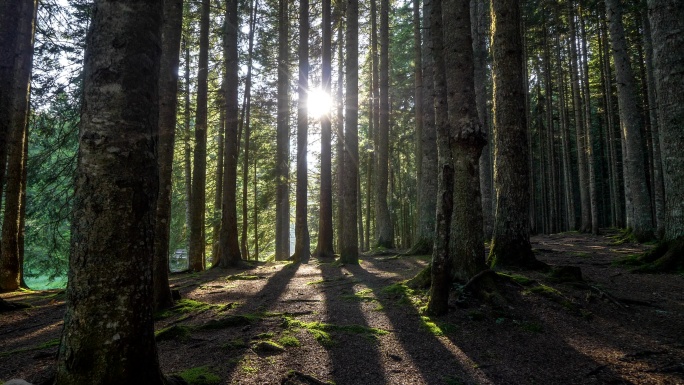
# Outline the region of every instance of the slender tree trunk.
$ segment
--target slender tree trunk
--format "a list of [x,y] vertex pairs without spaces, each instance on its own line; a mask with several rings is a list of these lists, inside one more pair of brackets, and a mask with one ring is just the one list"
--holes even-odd
[[657,236],[662,239],[664,235],[665,210],[662,159],[661,154],[661,148],[659,130],[656,85],[656,81],[654,76],[652,35],[649,21],[644,11],[642,18],[646,71],[648,104],[650,107],[649,115],[650,119],[650,128],[653,159],[652,173],[654,202],[656,229]]
[[376,243],[377,247],[389,248],[393,247],[393,227],[387,200],[389,149],[389,60],[389,0],[381,0],[380,21],[380,75],[379,125],[377,129],[377,164],[375,189],[376,193]]
[[[320,258],[329,258],[334,256],[333,239],[333,213],[332,198],[331,129],[330,111],[322,115],[320,119],[321,127],[321,180],[319,204],[319,225],[317,247],[315,254]],[[322,5],[322,62],[321,66],[323,91],[327,94],[331,94],[331,73],[332,41],[331,8],[331,0],[323,0]]]
[[276,201],[276,249],[275,260],[284,260],[289,258],[290,246],[289,232],[290,228],[289,197],[289,85],[290,78],[289,57],[289,25],[288,0],[279,0],[278,23],[278,78],[277,103],[278,107],[277,118]]
[[307,157],[308,135],[308,123],[307,102],[308,98],[309,52],[309,4],[308,0],[299,0],[300,9],[299,16],[299,87],[297,129],[297,173],[296,196],[295,238],[295,249],[293,257],[294,262],[307,262],[310,255],[310,236],[308,228],[308,215],[307,211],[308,205],[308,172]]
[[344,31],[343,16],[345,13],[345,2],[339,2],[337,9],[339,13],[337,44],[338,44],[338,67],[337,92],[336,96],[337,104],[336,129],[337,136],[336,149],[337,164],[336,171],[338,204],[337,205],[337,249],[340,253],[343,245],[342,238],[344,223],[344,185],[345,181],[344,176],[345,155],[344,144],[344,80]]
[[[215,178],[216,189],[214,199],[214,213],[212,235],[212,267],[219,261],[219,244],[221,221],[221,209],[223,194],[223,183],[225,156],[225,103],[223,100],[223,94],[218,99],[219,107],[219,123],[217,139],[217,154]],[[223,90],[224,84],[221,90],[222,94],[226,93]]]
[[624,134],[626,151],[623,155],[627,184],[626,199],[631,202],[632,231],[637,240],[646,241],[653,238],[655,229],[653,224],[650,195],[647,186],[643,140],[641,127],[641,119],[637,106],[634,74],[632,73],[622,21],[622,8],[619,0],[606,0],[607,13],[613,57],[615,62],[618,93],[618,100],[622,130]]
[[258,193],[257,164],[258,158],[255,150],[254,159],[254,164],[253,187],[253,208],[254,242],[254,260],[259,262],[259,231],[258,212],[259,214],[258,205]]
[[346,55],[345,59],[346,81],[345,110],[345,131],[344,140],[345,146],[343,198],[344,203],[343,220],[345,224],[342,228],[342,246],[340,252],[340,259],[343,263],[352,264],[358,264],[358,230],[356,225],[357,221],[357,192],[356,185],[358,170],[358,46],[358,19],[359,15],[358,0],[346,0]]
[[184,109],[184,160],[185,194],[185,221],[186,239],[189,248],[189,240],[192,194],[192,151],[190,142],[191,138],[190,121],[191,108],[190,97],[190,68],[191,62],[190,51],[186,41],[182,41],[185,46],[185,71],[184,76],[185,86]]
[[[422,59],[420,11],[421,4],[420,0],[412,0],[413,12],[413,17],[412,21],[413,25],[414,45],[414,74],[415,132],[414,141],[415,139],[416,180],[420,182],[424,180],[422,166],[423,159],[422,154],[423,118],[424,118],[423,107],[423,83],[422,70],[423,70]],[[421,195],[417,194],[418,205],[420,205]],[[418,227],[417,221],[414,227]]]
[[584,136],[584,122],[582,112],[582,106],[578,60],[577,37],[573,2],[569,1],[568,6],[570,37],[571,84],[572,84],[573,105],[575,120],[579,182],[581,219],[579,231],[584,232],[591,232],[591,205],[589,187],[589,182],[586,146],[586,140]]
[[210,0],[202,0],[200,15],[200,46],[198,66],[198,76],[197,101],[195,125],[195,143],[193,169],[190,234],[189,255],[190,271],[202,271],[205,267],[205,248],[206,244],[205,233],[206,177],[207,133],[208,91],[208,65],[210,10]]
[[159,179],[159,195],[156,209],[154,267],[153,273],[154,291],[154,302],[156,310],[164,309],[174,305],[169,285],[169,246],[171,215],[172,189],[172,175],[177,108],[178,72],[182,26],[183,0],[164,0],[164,22],[162,32],[162,53],[160,61],[159,88],[159,128],[158,151]]
[[217,265],[223,268],[240,265],[242,257],[238,240],[237,211],[236,191],[237,187],[238,139],[239,110],[238,105],[238,84],[239,80],[238,71],[238,35],[239,25],[237,0],[227,0],[224,33],[224,60],[226,68],[225,75],[225,101],[226,127],[224,177],[221,229],[219,239],[219,253],[220,257]]
[[494,181],[497,192],[496,214],[493,238],[488,261],[491,266],[506,265],[528,266],[533,267],[538,264],[530,246],[529,205],[529,171],[528,162],[529,151],[526,135],[526,122],[523,74],[523,50],[520,31],[521,19],[519,0],[492,0],[492,46],[494,94],[494,137],[495,149],[494,166],[495,172]]
[[656,262],[656,266],[665,269],[681,268],[684,264],[683,252],[684,248],[684,180],[682,172],[684,168],[684,131],[682,127],[684,120],[684,65],[681,48],[684,44],[684,36],[681,32],[684,28],[684,3],[677,0],[648,0],[648,4],[653,41],[653,60],[658,102],[660,141],[662,148],[665,195],[665,240],[669,250]]
[[[11,88],[2,91],[10,93],[11,105],[9,111],[0,111],[10,113],[10,122],[7,134],[7,152],[5,206],[2,227],[2,235],[0,261],[0,291],[16,290],[20,287],[22,280],[22,261],[19,242],[20,234],[23,230],[19,225],[20,221],[22,186],[23,166],[25,162],[24,155],[24,150],[27,133],[31,73],[32,65],[37,4],[36,1],[22,1],[18,14],[13,15],[19,19],[15,37],[14,51],[6,54],[14,59],[12,75],[14,79]],[[1,168],[5,167],[4,159],[1,159],[3,163]]]
[[248,227],[249,223],[248,202],[249,168],[250,154],[251,116],[251,97],[252,75],[253,50],[254,44],[254,34],[256,26],[256,16],[258,8],[258,0],[253,0],[250,9],[250,20],[249,22],[250,30],[248,38],[248,58],[247,73],[245,85],[245,103],[244,107],[245,113],[244,125],[245,131],[244,144],[242,198],[242,223],[241,246],[241,253],[244,259],[249,260],[248,235]]
[[55,384],[143,384],[160,385],[165,383],[160,371],[154,334],[153,305],[153,281],[154,226],[159,182],[157,158],[158,112],[158,84],[161,47],[162,0],[143,1],[96,1],[87,40],[84,68],[84,100],[79,127],[80,141],[71,232],[71,252],[64,324],[58,355]]
[[566,215],[567,223],[567,229],[574,230],[576,226],[574,190],[573,187],[576,183],[576,179],[572,170],[572,166],[570,153],[571,149],[570,140],[570,133],[568,121],[565,80],[565,76],[562,67],[561,50],[560,39],[556,38],[557,54],[557,65],[559,92],[560,116],[561,122],[563,169],[563,174]]

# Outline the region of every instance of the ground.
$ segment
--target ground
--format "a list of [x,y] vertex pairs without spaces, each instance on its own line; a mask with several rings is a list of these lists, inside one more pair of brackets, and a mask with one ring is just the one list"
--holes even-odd
[[[507,302],[492,304],[455,292],[449,315],[431,319],[421,316],[420,309],[425,302],[424,294],[398,284],[424,267],[429,258],[398,255],[363,256],[360,266],[346,266],[313,260],[308,264],[263,264],[246,271],[213,269],[204,273],[172,275],[172,284],[185,299],[176,309],[157,316],[158,343],[161,366],[165,373],[181,373],[193,384],[457,384],[684,384],[684,276],[675,274],[631,274],[629,266],[615,264],[647,250],[649,246],[615,242],[612,237],[569,233],[532,238],[537,257],[550,265],[580,267],[584,281],[552,277],[539,272],[501,271],[508,276],[499,280]],[[0,381],[22,377],[37,384],[48,378],[53,367],[64,310],[63,292],[12,292],[0,295],[7,300],[31,303],[34,307],[0,314]]]

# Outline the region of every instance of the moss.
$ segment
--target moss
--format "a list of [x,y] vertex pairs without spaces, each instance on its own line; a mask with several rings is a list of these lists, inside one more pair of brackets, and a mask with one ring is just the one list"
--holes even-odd
[[301,344],[299,340],[296,337],[288,335],[286,335],[281,337],[278,341],[278,343],[285,347],[299,347]]
[[222,345],[222,348],[226,350],[236,350],[243,349],[248,347],[248,345],[243,338],[236,338]]
[[29,347],[21,348],[3,352],[0,353],[0,357],[6,357],[14,354],[26,352],[36,350],[40,350],[47,349],[53,347],[59,346],[60,342],[60,338],[56,338],[38,345]]
[[499,272],[495,273],[499,276],[504,277],[510,279],[519,284],[525,286],[531,285],[534,281],[524,276],[515,274],[510,274]]
[[640,254],[630,254],[628,255],[613,261],[611,265],[618,266],[641,266],[645,263],[641,260],[642,255]]
[[231,275],[226,278],[226,281],[247,280],[255,280],[262,279],[263,277],[252,275],[248,275],[244,273],[238,273],[240,274]]
[[427,316],[421,316],[421,328],[436,336],[441,336],[454,333],[458,327],[456,325],[448,323],[440,323],[433,321]]
[[202,366],[185,370],[178,375],[190,384],[188,385],[216,385],[221,382],[221,378],[217,375],[209,370],[208,366]]
[[320,343],[325,346],[330,346],[333,342],[330,332],[340,332],[363,335],[372,338],[390,333],[384,329],[374,328],[354,324],[348,325],[340,325],[318,322],[304,322],[288,317],[283,317],[283,321],[282,326],[289,328],[300,328],[308,331]]
[[274,334],[273,332],[264,332],[266,333],[261,333],[256,335],[254,338],[257,339],[268,339],[273,338]]
[[177,301],[175,305],[170,308],[160,312],[155,313],[155,318],[156,320],[167,318],[173,315],[179,314],[194,313],[198,313],[206,311],[212,308],[216,308],[219,306],[215,305],[190,299],[182,299]]
[[540,285],[532,287],[528,289],[529,292],[539,294],[545,296],[552,296],[556,295],[560,296],[561,294],[559,291],[551,287],[541,284]]
[[213,319],[204,324],[198,327],[202,330],[212,330],[223,329],[231,327],[251,325],[250,324],[261,317],[254,315],[230,315],[225,317],[217,319]]
[[258,354],[264,355],[267,354],[278,354],[284,352],[285,348],[281,345],[271,340],[263,340],[256,343],[252,345],[252,349]]
[[344,295],[340,296],[341,299],[351,301],[357,301],[361,302],[366,301],[375,301],[375,298],[373,296],[367,295],[372,293],[372,289],[364,289],[349,295]]
[[190,327],[182,325],[174,325],[169,327],[161,329],[155,332],[155,341],[174,340],[172,339],[186,340],[190,335],[192,330]]

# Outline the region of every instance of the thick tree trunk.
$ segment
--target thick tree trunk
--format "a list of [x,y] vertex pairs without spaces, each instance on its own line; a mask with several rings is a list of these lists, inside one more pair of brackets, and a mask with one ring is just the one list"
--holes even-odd
[[310,255],[310,236],[308,228],[308,215],[307,211],[308,195],[308,166],[307,162],[308,132],[308,115],[307,111],[309,64],[309,43],[309,5],[308,0],[299,0],[299,23],[299,80],[299,88],[297,126],[297,171],[296,194],[295,239],[295,247],[293,258],[294,262],[307,262]]
[[184,78],[185,84],[184,107],[184,135],[183,139],[184,147],[184,176],[185,198],[185,231],[186,241],[189,247],[189,240],[192,194],[192,151],[190,141],[191,134],[190,127],[190,113],[191,108],[190,97],[190,70],[191,60],[190,51],[186,41],[182,41],[185,46],[185,67]]
[[556,38],[557,52],[557,67],[559,91],[560,115],[561,124],[563,168],[563,180],[565,200],[566,228],[572,230],[576,229],[575,202],[573,188],[576,184],[576,179],[572,171],[570,137],[567,109],[565,80],[566,78],[562,69],[561,50],[560,39]]
[[664,240],[670,249],[655,263],[657,267],[673,269],[684,265],[684,175],[682,171],[684,167],[684,131],[682,127],[684,123],[684,62],[681,48],[684,44],[684,35],[680,32],[684,30],[684,2],[677,0],[648,0],[648,4],[653,41],[653,59],[658,100],[660,143],[662,147],[665,194],[665,233]]
[[358,148],[358,24],[359,11],[357,0],[346,0],[346,53],[345,62],[346,84],[345,107],[345,131],[344,140],[345,146],[343,198],[344,203],[342,237],[342,246],[340,252],[340,262],[351,264],[358,264],[358,239],[357,218],[357,200]]
[[[416,180],[420,183],[424,180],[422,166],[423,161],[422,152],[423,121],[424,117],[423,108],[423,71],[422,44],[420,16],[420,10],[421,4],[420,0],[412,0],[413,16],[412,20],[413,26],[414,44],[413,48],[415,65],[414,70],[415,124],[415,134],[414,138],[415,142],[416,174]],[[420,206],[421,194],[416,195],[417,205]],[[414,228],[418,231],[418,222],[416,222]]]
[[193,171],[190,224],[189,261],[189,270],[194,271],[202,271],[205,267],[205,248],[206,244],[205,229],[206,183],[207,130],[208,96],[208,56],[209,46],[210,0],[202,0],[200,15],[199,54],[198,64],[196,113],[195,124],[195,143],[193,165]]
[[625,151],[623,155],[627,185],[626,199],[631,202],[631,216],[628,212],[628,218],[632,218],[631,228],[636,239],[640,241],[646,241],[653,238],[655,230],[652,215],[650,194],[648,190],[645,166],[644,143],[642,135],[640,114],[637,107],[635,81],[630,62],[622,21],[622,8],[620,0],[606,0],[607,14],[610,33],[610,38],[616,72],[619,110],[622,129],[625,140]]
[[445,0],[443,6],[443,19],[445,44],[444,55],[448,93],[449,139],[454,165],[453,208],[449,246],[452,261],[452,277],[462,282],[466,282],[481,271],[486,269],[480,187],[479,159],[487,140],[478,116],[474,79],[470,8],[470,0]]
[[252,75],[253,50],[254,46],[254,35],[256,24],[256,16],[258,5],[258,0],[252,0],[250,10],[248,45],[248,60],[244,96],[245,103],[243,107],[244,113],[244,139],[243,173],[242,190],[242,223],[241,246],[241,254],[244,259],[249,260],[248,235],[249,219],[248,204],[249,170],[250,160],[250,147],[251,125],[251,97]]
[[56,385],[76,384],[164,384],[158,362],[153,319],[153,282],[154,224],[159,182],[157,158],[159,61],[161,50],[162,1],[96,1],[86,47],[84,70],[84,101],[79,128],[80,143],[76,176],[66,313],[57,362]]
[[238,104],[238,32],[239,28],[237,0],[226,0],[226,7],[224,41],[224,61],[226,66],[225,97],[226,128],[224,176],[222,214],[219,251],[220,258],[217,265],[224,268],[239,265],[242,258],[238,238],[237,213],[237,203],[236,192],[237,188],[238,136],[239,111]]
[[216,265],[219,258],[219,243],[221,223],[221,209],[223,194],[223,183],[225,156],[225,102],[223,102],[221,95],[219,102],[219,123],[217,139],[217,148],[215,180],[216,189],[214,199],[214,213],[212,233],[212,249],[211,256],[212,266]]
[[387,201],[389,149],[389,131],[390,127],[389,112],[389,0],[381,0],[380,21],[380,79],[379,122],[377,129],[377,161],[375,190],[376,194],[376,246],[386,248],[392,248],[394,231]]
[[[332,175],[331,155],[331,120],[329,111],[321,116],[320,120],[321,126],[321,173],[319,207],[319,223],[317,247],[315,254],[320,258],[334,257],[333,238]],[[332,51],[331,0],[322,0],[322,62],[321,66],[322,78],[322,88],[326,94],[330,94],[331,90],[331,63]]]
[[495,171],[494,182],[497,193],[495,226],[489,258],[490,266],[506,265],[529,266],[534,267],[538,262],[535,258],[530,245],[529,206],[529,171],[528,158],[529,150],[527,141],[523,72],[523,50],[520,31],[521,19],[519,0],[492,0],[492,46],[494,94],[494,141],[495,146],[494,167]]
[[[23,167],[24,163],[24,146],[27,139],[27,121],[29,106],[29,95],[33,53],[36,12],[37,6],[36,1],[21,1],[19,13],[13,16],[20,20],[16,31],[14,50],[4,55],[11,56],[14,60],[12,73],[13,79],[12,87],[1,92],[10,94],[11,104],[9,111],[0,111],[0,114],[7,112],[11,115],[6,139],[7,153],[5,204],[2,232],[0,263],[0,291],[17,290],[22,282],[22,259],[20,253],[19,237],[23,229],[19,227],[20,221]],[[5,169],[4,157],[1,164],[3,169]]]
[[182,26],[183,0],[164,0],[164,22],[162,32],[162,55],[160,61],[159,90],[159,128],[158,151],[159,179],[159,194],[156,211],[155,233],[154,276],[154,302],[156,310],[172,307],[173,301],[169,285],[169,240],[171,216],[172,184],[172,175],[177,107],[178,71]]
[[343,187],[345,182],[344,177],[345,152],[344,147],[344,47],[344,26],[343,21],[345,13],[345,2],[339,2],[336,8],[338,13],[338,32],[337,36],[338,52],[338,72],[336,99],[337,100],[336,125],[335,123],[337,136],[336,147],[336,158],[337,163],[336,167],[337,201],[336,229],[337,233],[337,249],[340,253],[343,245],[342,236],[344,224],[344,189]]
[[278,79],[277,100],[278,110],[277,114],[276,185],[276,219],[275,260],[284,260],[290,257],[290,233],[289,174],[289,83],[290,79],[289,56],[289,27],[288,0],[279,0],[278,23]]

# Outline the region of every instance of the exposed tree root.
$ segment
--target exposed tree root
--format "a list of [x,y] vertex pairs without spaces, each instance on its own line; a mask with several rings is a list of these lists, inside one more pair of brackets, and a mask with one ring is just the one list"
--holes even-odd
[[407,281],[406,284],[409,287],[413,289],[428,289],[431,285],[431,264],[429,264],[412,278]]
[[662,242],[654,249],[650,252],[643,255],[639,260],[643,265],[635,269],[634,272],[641,273],[655,272],[672,273],[684,270],[684,237],[681,237],[676,240],[668,242]]
[[433,245],[433,241],[430,239],[422,239],[415,244],[407,251],[401,254],[404,255],[428,255],[432,253]]
[[13,302],[7,301],[1,298],[0,299],[0,313],[3,312],[7,312],[31,307],[31,305],[25,303],[19,302]]

